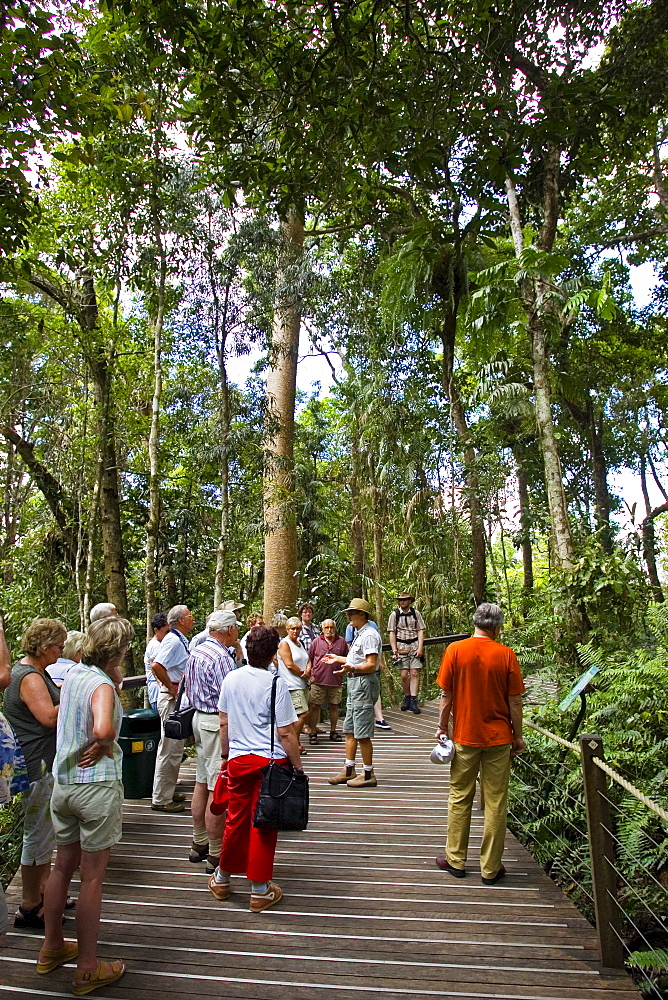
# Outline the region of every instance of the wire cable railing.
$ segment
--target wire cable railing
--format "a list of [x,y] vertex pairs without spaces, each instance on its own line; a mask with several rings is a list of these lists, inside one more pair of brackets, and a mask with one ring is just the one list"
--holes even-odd
[[[536,734],[578,756],[578,768],[566,764],[563,756],[540,754],[541,740],[530,744],[526,755],[516,757],[510,792],[509,817],[520,835],[549,871],[572,894],[596,926],[602,967],[618,970],[628,964],[640,988],[649,996],[667,998],[656,978],[665,971],[668,942],[668,893],[661,856],[668,857],[668,809],[644,792],[604,760],[602,739],[596,735],[581,735],[578,745],[528,720],[525,725]],[[528,759],[532,744],[539,754],[539,761]],[[582,851],[585,844],[589,854],[588,865]]]

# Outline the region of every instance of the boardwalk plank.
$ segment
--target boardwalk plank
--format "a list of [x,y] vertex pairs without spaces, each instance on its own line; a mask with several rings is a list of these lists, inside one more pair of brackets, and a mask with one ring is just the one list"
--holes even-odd
[[[186,861],[192,831],[188,814],[167,817],[151,811],[147,800],[125,802],[123,840],[113,852],[104,888],[100,957],[124,957],[130,970],[121,981],[96,994],[109,1000],[173,1000],[219,997],[234,1000],[362,1000],[366,997],[430,1000],[444,995],[469,1000],[637,1000],[638,994],[627,975],[602,975],[596,956],[596,932],[509,832],[504,858],[509,878],[491,889],[481,886],[478,865],[483,816],[474,810],[467,879],[457,882],[435,868],[434,855],[443,852],[449,770],[428,764],[437,712],[428,706],[419,718],[388,712],[394,731],[375,740],[379,788],[371,790],[334,789],[326,780],[341,767],[341,747],[327,741],[310,748],[305,763],[311,777],[312,812],[308,831],[280,836],[274,876],[286,893],[279,907],[261,914],[249,913],[247,880],[234,877],[231,899],[221,904],[209,894],[203,869]],[[70,996],[71,967],[40,977],[33,965],[40,938],[26,932],[9,932],[0,975],[0,995],[17,1000]],[[182,769],[182,789],[192,791],[195,769],[189,761]],[[66,936],[73,937],[74,923],[66,921]],[[7,896],[16,900],[16,879]]]

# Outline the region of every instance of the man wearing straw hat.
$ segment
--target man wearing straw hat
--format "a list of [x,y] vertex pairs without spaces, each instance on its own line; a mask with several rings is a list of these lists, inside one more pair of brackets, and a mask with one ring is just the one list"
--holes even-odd
[[[370,606],[364,599],[356,598],[351,601],[347,611],[348,618],[356,633],[346,656],[329,653],[323,657],[323,663],[341,664],[341,672],[347,677],[347,708],[343,728],[346,750],[345,766],[340,773],[328,780],[333,785],[344,784],[353,788],[375,787],[377,783],[373,768],[373,750],[372,739],[375,729],[374,705],[380,694],[380,666],[382,643],[379,632],[368,623],[372,613]],[[358,744],[365,770],[358,776],[355,767]]]

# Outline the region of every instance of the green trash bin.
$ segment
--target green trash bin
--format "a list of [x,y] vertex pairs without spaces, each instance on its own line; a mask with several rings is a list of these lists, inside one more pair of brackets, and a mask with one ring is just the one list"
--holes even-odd
[[158,746],[161,734],[161,724],[158,712],[152,709],[137,709],[129,712],[123,716],[118,742],[122,750],[122,776],[125,799],[137,799],[151,797]]

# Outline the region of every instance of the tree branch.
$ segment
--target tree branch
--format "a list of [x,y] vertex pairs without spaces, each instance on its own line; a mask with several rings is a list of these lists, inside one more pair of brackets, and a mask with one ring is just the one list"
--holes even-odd
[[62,486],[34,454],[34,445],[20,436],[12,426],[0,424],[0,432],[14,447],[28,469],[32,480],[43,495],[60,529],[67,552],[68,561],[75,566],[77,557],[77,535],[74,527],[76,520],[74,505]]

